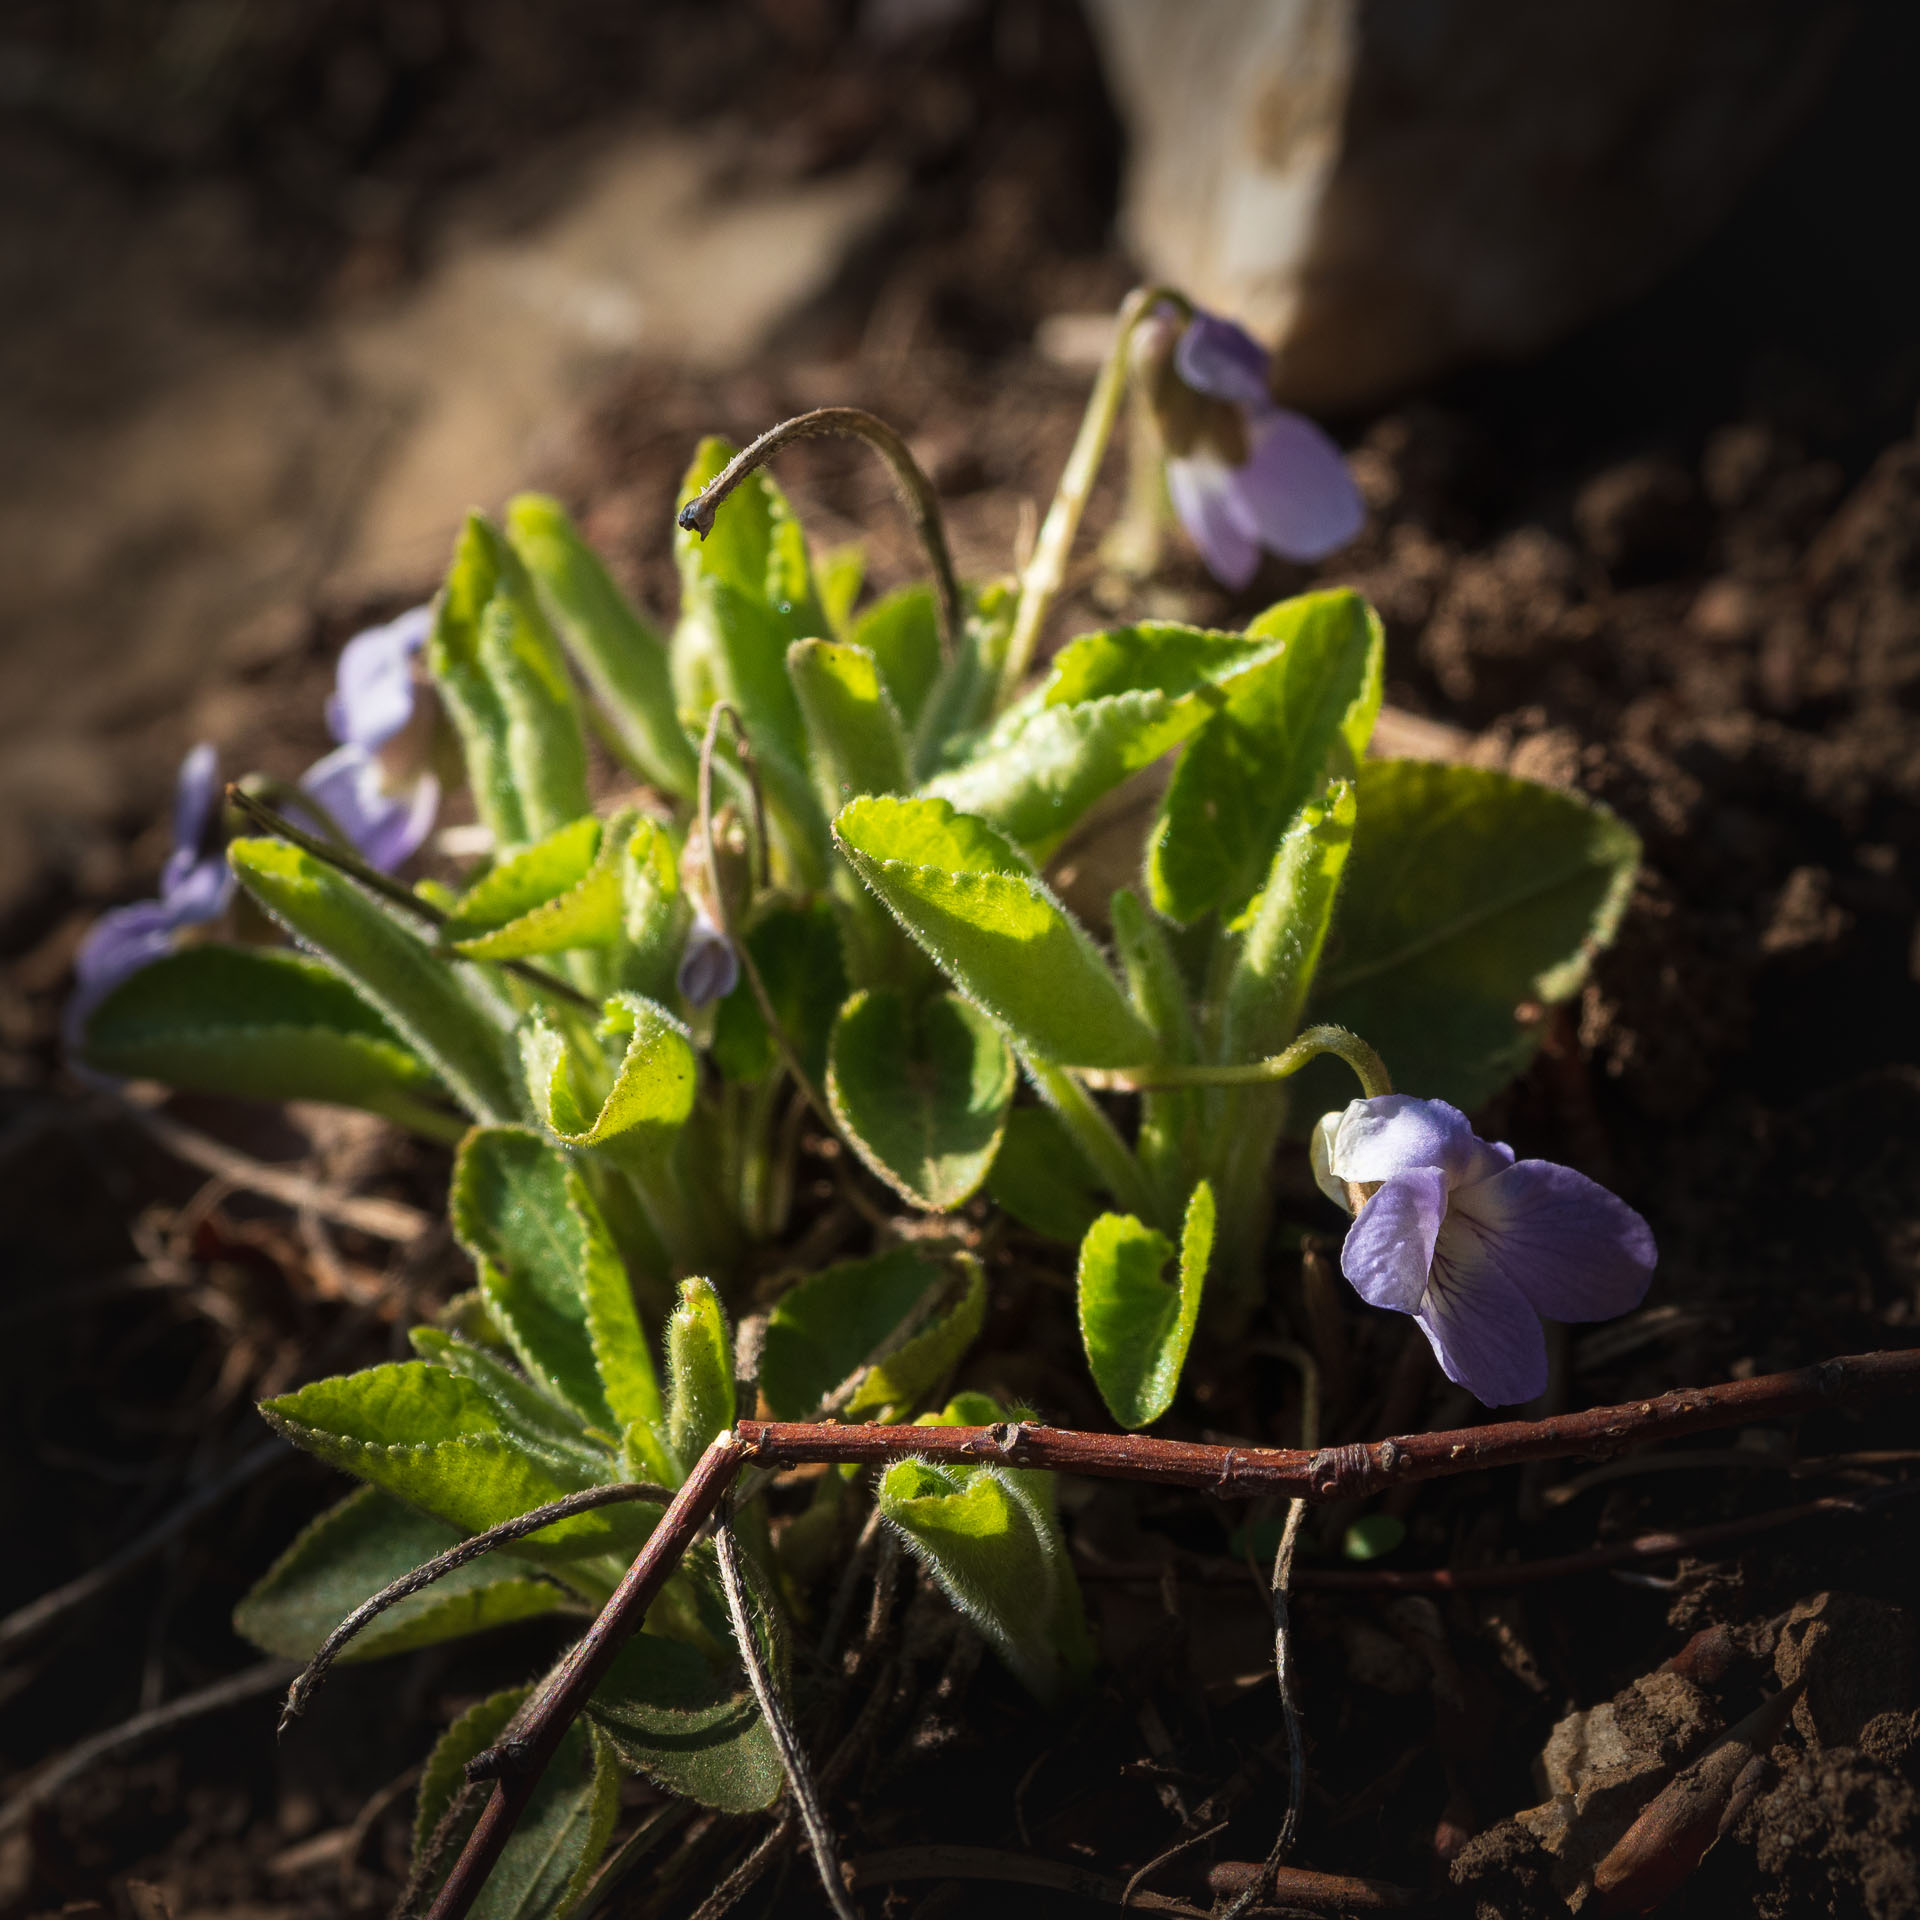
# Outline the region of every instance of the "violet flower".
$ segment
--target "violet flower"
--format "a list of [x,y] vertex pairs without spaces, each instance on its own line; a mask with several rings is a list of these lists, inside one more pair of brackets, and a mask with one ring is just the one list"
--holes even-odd
[[1257,570],[1261,548],[1293,561],[1316,561],[1352,540],[1364,523],[1365,507],[1338,447],[1315,423],[1274,403],[1267,386],[1268,353],[1232,321],[1198,310],[1173,340],[1174,315],[1164,306],[1140,333],[1140,362],[1165,446],[1167,488],[1179,518],[1217,579],[1236,591],[1247,586]]
[[1490,1406],[1535,1399],[1548,1384],[1542,1317],[1576,1322],[1609,1318],[1640,1305],[1657,1259],[1652,1233],[1640,1215],[1594,1181],[1571,1169],[1541,1160],[1515,1161],[1511,1147],[1478,1139],[1463,1114],[1446,1102],[1394,1095],[1359,1100],[1320,1121],[1313,1138],[1314,1177],[1335,1202],[1351,1210],[1347,1185],[1368,1189],[1342,1249],[1342,1273],[1369,1304],[1413,1315],[1447,1376]]
[[739,961],[735,948],[703,906],[696,906],[695,916],[684,947],[677,974],[678,991],[691,1007],[698,1009],[731,995],[739,981]]
[[69,1052],[80,1052],[87,1018],[112,990],[136,972],[172,950],[182,929],[214,920],[225,911],[234,886],[223,848],[212,838],[222,790],[216,749],[204,741],[186,754],[177,777],[174,808],[174,847],[161,872],[160,897],[109,910],[89,931],[75,958],[76,986],[65,1011],[65,1033]]
[[432,608],[423,605],[355,636],[343,649],[326,709],[329,728],[341,744],[307,771],[300,783],[365,859],[385,871],[395,868],[420,846],[430,831],[439,806],[441,786],[428,765],[434,716],[431,703],[421,699],[414,664],[432,629]]

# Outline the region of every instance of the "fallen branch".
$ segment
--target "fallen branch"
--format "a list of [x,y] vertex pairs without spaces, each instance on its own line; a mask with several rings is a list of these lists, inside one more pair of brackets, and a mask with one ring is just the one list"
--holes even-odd
[[1088,1433],[1017,1421],[987,1427],[915,1428],[741,1421],[735,1435],[754,1463],[884,1465],[908,1455],[956,1465],[997,1464],[1192,1488],[1225,1498],[1275,1493],[1323,1502],[1371,1495],[1397,1484],[1557,1457],[1603,1457],[1682,1434],[1850,1404],[1878,1394],[1920,1389],[1920,1349],[1841,1357],[1787,1372],[1531,1421],[1511,1421],[1314,1450],[1235,1447],[1172,1441],[1139,1434]]
[[[987,1427],[895,1427],[743,1421],[710,1444],[599,1617],[497,1743],[468,1762],[468,1781],[493,1781],[487,1802],[430,1910],[428,1920],[464,1920],[563,1735],[700,1530],[719,1510],[739,1470],[746,1465],[856,1464],[878,1466],[911,1456],[963,1465],[999,1464],[1194,1488],[1227,1497],[1277,1493],[1308,1502],[1345,1499],[1396,1484],[1555,1457],[1602,1457],[1679,1434],[1857,1403],[1882,1393],[1920,1390],[1920,1349],[1842,1357],[1789,1372],[1533,1421],[1514,1421],[1325,1449],[1240,1448],[1006,1422]],[[1181,1912],[1180,1905],[1137,1894],[1134,1904]]]

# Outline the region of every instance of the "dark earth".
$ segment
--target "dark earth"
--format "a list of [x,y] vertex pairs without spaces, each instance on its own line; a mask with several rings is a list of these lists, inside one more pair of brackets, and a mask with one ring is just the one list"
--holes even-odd
[[[1920,33],[1895,5],[1869,7],[1833,94],[1706,251],[1663,287],[1532,365],[1480,371],[1342,423],[1374,514],[1362,541],[1315,576],[1277,566],[1231,603],[1184,557],[1136,592],[1085,566],[1054,633],[1148,610],[1228,625],[1314,577],[1357,583],[1387,620],[1390,700],[1451,751],[1604,799],[1645,836],[1646,868],[1619,942],[1480,1129],[1608,1180],[1653,1222],[1663,1259],[1646,1309],[1567,1343],[1559,1404],[1580,1408],[1914,1341],[1920,1287],[1920,267],[1894,215],[1920,176],[1910,90]],[[670,502],[699,434],[739,438],[824,399],[871,405],[908,432],[943,493],[963,571],[1003,569],[1027,502],[1045,502],[1077,421],[1085,384],[1031,350],[1042,317],[1111,304],[1131,278],[1111,239],[1119,144],[1073,10],[993,6],[926,48],[837,50],[843,8],[797,0],[731,9],[283,0],[277,27],[199,97],[145,85],[149,41],[117,6],[18,7],[15,39],[91,62],[91,94],[39,100],[21,133],[151,207],[214,176],[244,188],[251,237],[220,297],[295,317],[366,255],[350,210],[382,184],[388,271],[408,272],[449,191],[600,115],[746,124],[745,168],[802,176],[886,152],[911,172],[909,206],[745,374],[701,379],[635,364],[528,478],[561,491],[648,606],[671,609]],[[56,1026],[73,949],[93,913],[149,889],[166,842],[158,805],[186,721],[150,711],[110,746],[153,759],[152,806],[0,906],[1,1607],[21,1606],[106,1559],[206,1487],[229,1488],[124,1577],[0,1650],[0,1777],[15,1791],[53,1754],[256,1664],[227,1623],[233,1602],[338,1485],[313,1462],[258,1451],[257,1397],[404,1351],[404,1327],[467,1282],[442,1228],[405,1247],[280,1206],[184,1165],[60,1064]],[[1313,1590],[1354,1511],[1312,1519],[1296,1616],[1310,1772],[1295,1864],[1390,1882],[1424,1905],[1509,1919],[1564,1912],[1570,1862],[1595,1859],[1664,1783],[1782,1684],[1805,1690],[1759,1743],[1742,1810],[1663,1912],[1900,1916],[1920,1911],[1920,1533],[1898,1502],[1604,1571],[1453,1594]],[[1097,1693],[1065,1722],[1046,1721],[937,1601],[905,1578],[853,1691],[821,1686],[806,1737],[830,1754],[873,1685],[887,1688],[829,1798],[848,1860],[954,1842],[1073,1870],[1043,1886],[945,1879],[925,1852],[863,1895],[869,1914],[1068,1914],[1193,1835],[1142,1887],[1196,1911],[1271,1843],[1286,1793],[1264,1594],[1248,1563],[1276,1516],[1182,1496],[1070,1485],[1063,1496],[1105,1656]],[[300,1916],[385,1912],[404,1882],[415,1768],[448,1716],[552,1657],[557,1629],[543,1624],[343,1672],[279,1745],[267,1692],[107,1752],[0,1838],[0,1912]],[[1409,1534],[1384,1567],[1490,1567],[1902,1484],[1920,1465],[1920,1420],[1899,1401],[1696,1441],[1597,1472],[1576,1461],[1400,1489],[1388,1503]],[[1068,1425],[1105,1426],[1080,1358],[1064,1255],[1016,1235],[994,1254],[994,1315],[963,1376]],[[438,1211],[446,1156],[350,1119],[177,1101],[179,1119],[332,1184]],[[1401,1323],[1332,1297],[1349,1364],[1330,1384],[1327,1442],[1471,1420]],[[309,607],[298,657],[234,681],[244,761],[292,775],[324,747],[319,704],[340,641],[387,606]],[[1198,1352],[1168,1433],[1291,1445],[1300,1415],[1280,1311],[1241,1347]],[[793,452],[780,472],[820,546],[864,534],[880,585],[910,576],[914,554],[881,479],[841,449]],[[765,1821],[693,1818],[612,1891],[607,1913],[692,1914],[761,1839]],[[1287,1164],[1273,1269],[1326,1262],[1335,1219]],[[740,1897],[741,1914],[824,1912],[807,1860],[788,1847]],[[1511,1816],[1546,1801],[1556,1772],[1589,1788],[1569,1836]]]

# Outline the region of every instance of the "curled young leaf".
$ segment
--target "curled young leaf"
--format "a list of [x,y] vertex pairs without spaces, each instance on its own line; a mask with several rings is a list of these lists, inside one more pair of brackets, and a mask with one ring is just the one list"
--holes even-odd
[[669,1319],[667,1331],[669,1394],[666,1418],[667,1438],[684,1474],[690,1471],[712,1440],[732,1426],[735,1416],[735,1391],[731,1341],[717,1293],[706,1278],[690,1278],[681,1282],[679,1302]]
[[1215,1228],[1215,1204],[1211,1188],[1204,1180],[1194,1188],[1183,1222],[1177,1289],[1160,1277],[1174,1250],[1168,1239],[1131,1216],[1108,1213],[1093,1223],[1081,1247],[1077,1285],[1080,1328],[1095,1382],[1116,1422],[1129,1429],[1144,1428],[1171,1406],[1197,1322]]
[[881,1477],[875,1496],[880,1511],[921,1558],[952,1603],[966,1615],[1018,1679],[1044,1704],[1058,1707],[1085,1682],[1091,1668],[1091,1651],[1076,1577],[1051,1504],[1051,1488],[1033,1485],[1051,1478],[995,1467],[966,1468],[910,1459],[894,1462]]

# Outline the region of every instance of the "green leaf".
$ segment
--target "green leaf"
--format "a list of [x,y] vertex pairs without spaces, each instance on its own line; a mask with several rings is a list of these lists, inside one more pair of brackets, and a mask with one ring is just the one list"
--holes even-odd
[[697,1088],[698,1066],[686,1029],[665,1009],[636,995],[621,993],[607,1000],[597,1031],[601,1037],[627,1043],[604,1099],[597,1101],[581,1087],[578,1066],[557,1026],[537,1016],[522,1028],[522,1050],[536,1109],[558,1137],[572,1146],[617,1148],[620,1152],[655,1164],[669,1149],[691,1113]]
[[272,917],[329,961],[433,1070],[467,1110],[483,1121],[501,1123],[519,1117],[524,1103],[509,1063],[508,1036],[491,1020],[452,963],[437,955],[408,927],[356,885],[299,848],[269,839],[238,839],[229,846],[229,860],[240,881]]
[[505,1430],[531,1453],[551,1464],[562,1476],[606,1477],[612,1461],[608,1445],[586,1437],[580,1417],[519,1372],[507,1357],[487,1347],[461,1340],[445,1329],[421,1326],[409,1329],[408,1340],[418,1356],[473,1381],[490,1400]]
[[1068,1245],[1077,1245],[1102,1210],[1103,1188],[1053,1111],[1045,1106],[1019,1106],[1009,1111],[999,1151],[986,1179],[987,1192],[997,1206],[1030,1229]]
[[871,654],[904,726],[910,731],[916,727],[941,666],[937,618],[932,590],[918,583],[887,594],[862,614],[850,633],[852,642]]
[[678,719],[665,644],[629,601],[556,500],[524,493],[508,503],[507,535],[532,577],[550,623],[585,676],[643,776],[679,799],[691,800],[697,781],[697,755]]
[[1500,773],[1455,765],[1383,760],[1365,765],[1358,780],[1358,825],[1332,941],[1320,968],[1311,1014],[1360,1032],[1380,1053],[1400,1087],[1472,1110],[1524,1068],[1536,1048],[1541,1024],[1516,1017],[1523,1005],[1549,1006],[1577,992],[1594,953],[1611,941],[1630,893],[1641,847],[1632,829],[1598,805]]
[[1334,916],[1336,900],[1354,837],[1357,810],[1354,783],[1340,780],[1321,799],[1305,803],[1280,842],[1265,886],[1249,907],[1242,923],[1244,937],[1227,984],[1220,1056],[1229,1064],[1256,1061],[1286,1046],[1298,1030]]
[[768,1319],[759,1373],[759,1388],[775,1418],[798,1420],[814,1418],[821,1403],[895,1334],[941,1281],[940,1269],[907,1246],[897,1246],[873,1258],[837,1264],[804,1278],[779,1298]]
[[480,820],[491,830],[497,847],[509,847],[528,839],[525,810],[516,782],[508,738],[510,727],[507,711],[483,661],[480,643],[481,624],[499,582],[498,540],[482,517],[473,513],[463,525],[446,580],[435,604],[434,621],[426,659],[439,693],[461,739],[469,784]]
[[[828,1036],[847,990],[847,973],[839,928],[829,903],[818,898],[803,904],[775,899],[758,909],[743,941],[760,972],[775,1013],[816,1088],[827,1070]],[[727,1080],[757,1082],[775,1069],[779,1062],[754,993],[738,989],[717,1005],[711,1048],[713,1060]]]
[[501,858],[461,896],[443,926],[443,937],[451,943],[472,939],[502,928],[568,892],[592,870],[602,840],[602,822],[590,816],[565,824],[552,833]]
[[857,993],[843,1006],[833,1026],[826,1091],[836,1117],[867,1165],[909,1202],[930,1212],[948,1211],[978,1190],[996,1156],[1017,1080],[1014,1057],[987,1016],[954,994],[935,995],[916,1005],[895,989]]
[[1145,1064],[1155,1056],[1154,1036],[1135,1014],[1093,943],[1015,850],[985,823],[955,811],[945,800],[874,797],[853,802],[835,820],[835,837],[861,877],[959,987],[1026,1048],[1061,1065],[1111,1067]]
[[456,1238],[474,1260],[490,1312],[531,1377],[594,1428],[620,1430],[602,1387],[588,1320],[586,1281],[590,1245],[608,1246],[607,1231],[583,1183],[559,1147],[527,1129],[476,1129],[461,1143],[449,1194],[449,1214]]
[[1183,1224],[1177,1289],[1166,1284],[1160,1274],[1174,1250],[1167,1238],[1129,1215],[1108,1213],[1094,1222],[1081,1246],[1077,1288],[1081,1334],[1095,1381],[1110,1412],[1121,1426],[1136,1430],[1161,1417],[1172,1403],[1197,1321],[1214,1232],[1215,1208],[1211,1187],[1203,1180],[1193,1190]]
[[86,1062],[99,1072],[162,1080],[181,1089],[263,1099],[327,1101],[405,1117],[417,1101],[437,1095],[441,1086],[427,1065],[329,965],[284,950],[205,944],[180,949],[139,969],[104,999],[87,1021]]
[[[566,1920],[587,1893],[594,1870],[611,1837],[619,1812],[619,1774],[612,1748],[587,1727],[577,1722],[563,1735],[469,1912],[474,1920]],[[457,1721],[433,1752],[423,1779],[416,1825],[417,1846],[424,1848],[463,1784],[465,1763],[498,1740],[528,1692],[521,1689],[486,1700]],[[437,1885],[458,1853],[456,1844],[445,1846],[433,1878]],[[476,1795],[470,1815],[449,1841],[462,1840],[477,1818],[481,1799]]]
[[[272,1426],[309,1452],[469,1534],[479,1532],[592,1484],[590,1475],[562,1472],[548,1459],[528,1455],[477,1383],[423,1361],[408,1361],[329,1378],[263,1403],[260,1411]],[[659,1517],[658,1508],[638,1504],[607,1507],[554,1522],[514,1547],[525,1558],[560,1562],[609,1551],[631,1554]]]
[[1282,602],[1251,623],[1247,637],[1284,643],[1275,658],[1234,682],[1224,707],[1186,749],[1167,791],[1149,848],[1149,879],[1155,907],[1183,924],[1216,907],[1228,921],[1238,917],[1260,885],[1287,822],[1334,777],[1351,777],[1365,749],[1381,700],[1384,644],[1378,617],[1350,589],[1333,589]]
[[1195,733],[1227,701],[1227,689],[1278,654],[1280,643],[1159,623],[1144,624],[1085,636],[1063,650],[1047,683],[1005,718],[961,765],[929,782],[925,790],[987,820],[1042,860],[1097,799]]
[[899,716],[877,670],[873,655],[859,647],[811,639],[795,641],[788,649],[787,666],[805,723],[815,783],[823,806],[830,813],[859,794],[902,792],[909,784],[906,744]]
[[[579,843],[592,849],[592,860],[559,890],[481,930],[469,933],[481,914],[490,913],[510,890],[504,883],[495,891],[489,883],[512,880],[525,855],[510,860],[477,885],[442,931],[442,937],[465,957],[497,962],[571,950],[614,946],[623,939],[624,866],[638,817],[629,810],[604,824],[590,817],[558,830],[563,837],[590,828]],[[529,856],[552,844],[555,835],[526,851]],[[554,875],[565,869],[556,860],[548,871]]]
[[[461,1532],[367,1486],[355,1492],[309,1524],[234,1610],[234,1629],[266,1652],[304,1661],[311,1658],[334,1628],[366,1599],[462,1540]],[[442,1642],[565,1607],[568,1594],[497,1552],[449,1572],[427,1589],[392,1604],[348,1643],[340,1660],[362,1661]]]
[[477,808],[502,848],[537,838],[588,812],[584,739],[565,667],[524,567],[500,532],[481,515],[471,514],[464,526],[439,604],[427,655],[431,669],[462,738]]
[[664,1787],[724,1813],[749,1813],[770,1805],[786,1783],[778,1751],[750,1691],[739,1674],[723,1675],[701,1652],[683,1642],[644,1631],[627,1641],[585,1711],[629,1766]]
[[865,557],[863,545],[856,539],[827,552],[820,563],[817,579],[819,598],[831,635],[848,639],[853,607],[865,582]]
[[1015,1474],[997,1467],[965,1468],[909,1458],[895,1463],[880,1477],[876,1505],[924,1561],[953,1604],[969,1618],[1019,1680],[1044,1704],[1058,1706],[1084,1682],[1092,1664],[1077,1584],[1056,1519],[1032,1487]]
[[678,872],[678,849],[666,827],[642,816],[636,823],[626,845],[622,869],[623,891],[622,921],[625,943],[619,958],[618,984],[659,1003],[675,991],[675,980],[692,912],[681,891]]
[[948,1376],[984,1325],[987,1288],[978,1264],[968,1263],[960,1296],[925,1325],[903,1338],[942,1280],[939,1269],[902,1246],[870,1259],[840,1264],[805,1278],[781,1298],[769,1317],[759,1385],[777,1419],[807,1419],[862,1366],[868,1371],[840,1411],[851,1415],[877,1409],[879,1419],[901,1418]]
[[717,1293],[706,1278],[689,1278],[681,1282],[679,1302],[668,1320],[667,1351],[670,1386],[667,1415],[667,1437],[684,1473],[690,1472],[709,1444],[735,1422],[735,1393],[731,1342]]

